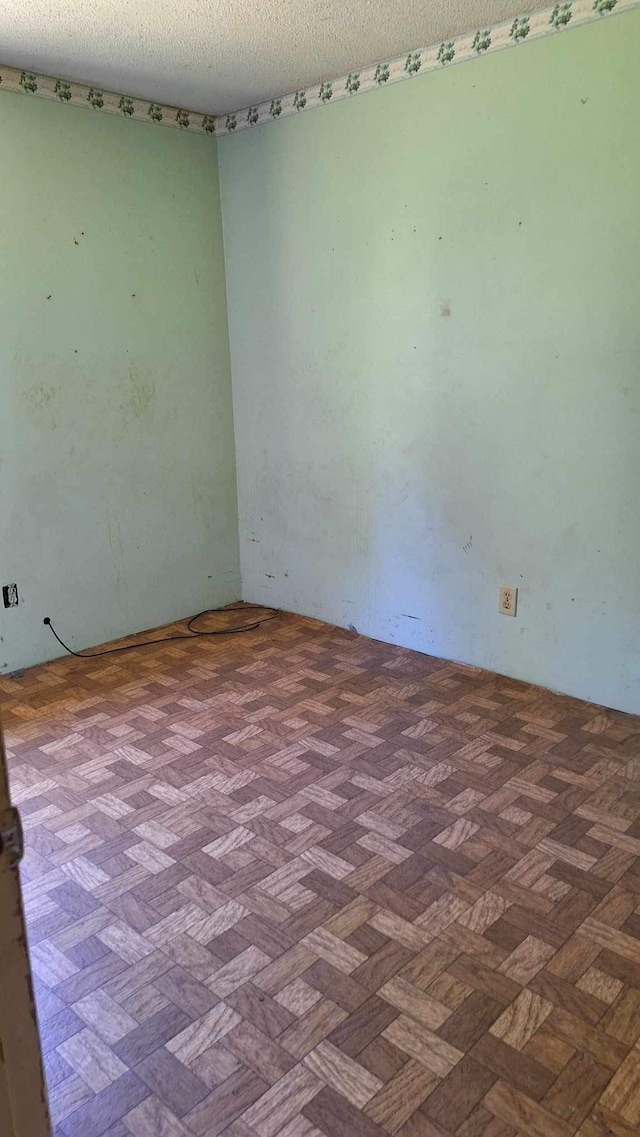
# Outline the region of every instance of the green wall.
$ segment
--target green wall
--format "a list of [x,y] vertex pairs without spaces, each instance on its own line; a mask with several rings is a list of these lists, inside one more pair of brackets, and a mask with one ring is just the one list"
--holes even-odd
[[[639,711],[640,273],[638,269],[640,157],[640,14],[636,11],[231,137],[219,142],[238,463],[243,595],[355,628],[374,637],[492,669],[629,711]],[[497,615],[498,584],[518,585],[521,605],[516,620]]]
[[19,96],[0,96],[0,531],[0,583],[18,582],[21,606],[0,613],[0,671],[12,670],[61,654],[41,619],[49,614],[61,634],[78,649],[237,598],[240,593],[234,453],[224,269],[215,143],[211,140]]

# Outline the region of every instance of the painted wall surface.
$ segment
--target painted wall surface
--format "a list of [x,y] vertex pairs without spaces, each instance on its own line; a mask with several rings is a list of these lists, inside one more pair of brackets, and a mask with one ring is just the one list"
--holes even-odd
[[0,541],[0,583],[18,582],[20,607],[0,612],[0,671],[11,670],[62,654],[42,620],[49,614],[62,637],[79,649],[235,599],[239,596],[236,490],[224,269],[215,144],[213,140],[9,95],[0,98]]
[[[479,665],[629,711],[640,711],[640,536],[637,505],[640,486],[640,274],[638,270],[640,155],[640,13],[631,13],[321,110],[219,142],[238,461],[243,596],[346,625],[373,637]],[[519,586],[520,604],[516,620],[496,614],[499,583]]]

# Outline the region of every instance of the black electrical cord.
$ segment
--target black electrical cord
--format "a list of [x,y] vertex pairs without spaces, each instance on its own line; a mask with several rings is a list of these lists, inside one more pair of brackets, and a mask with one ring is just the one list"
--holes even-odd
[[[224,607],[206,610],[195,615],[187,621],[187,633],[168,636],[95,652],[76,652],[65,643],[56,632],[49,617],[44,618],[43,623],[48,626],[58,642],[68,653],[77,658],[95,658],[117,653],[130,651],[149,646],[155,646],[173,641],[188,640],[203,636],[217,636],[237,634],[255,630],[264,623],[274,619],[281,614],[279,610],[258,604],[243,604],[238,606]],[[249,623],[229,628],[210,630],[209,631],[197,629],[194,625],[204,617],[215,614],[223,614],[231,612],[243,612],[248,610],[259,610],[267,614]]]

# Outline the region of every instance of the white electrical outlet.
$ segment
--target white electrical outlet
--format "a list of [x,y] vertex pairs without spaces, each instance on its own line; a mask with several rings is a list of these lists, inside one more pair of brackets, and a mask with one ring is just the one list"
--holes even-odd
[[7,608],[17,606],[19,602],[17,584],[13,583],[8,585],[2,586],[2,598],[4,607]]
[[515,586],[501,585],[499,591],[498,611],[502,614],[514,617],[516,617],[518,590]]

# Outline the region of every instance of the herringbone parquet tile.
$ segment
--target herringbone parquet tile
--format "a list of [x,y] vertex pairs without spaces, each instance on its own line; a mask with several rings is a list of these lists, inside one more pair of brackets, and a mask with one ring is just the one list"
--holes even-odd
[[0,682],[14,798],[24,815],[27,849],[22,872],[52,1110],[59,1137],[380,1137],[637,1137],[640,1125],[640,721],[496,676],[383,645],[302,618],[285,617],[241,638],[175,644],[99,661],[65,659]]

